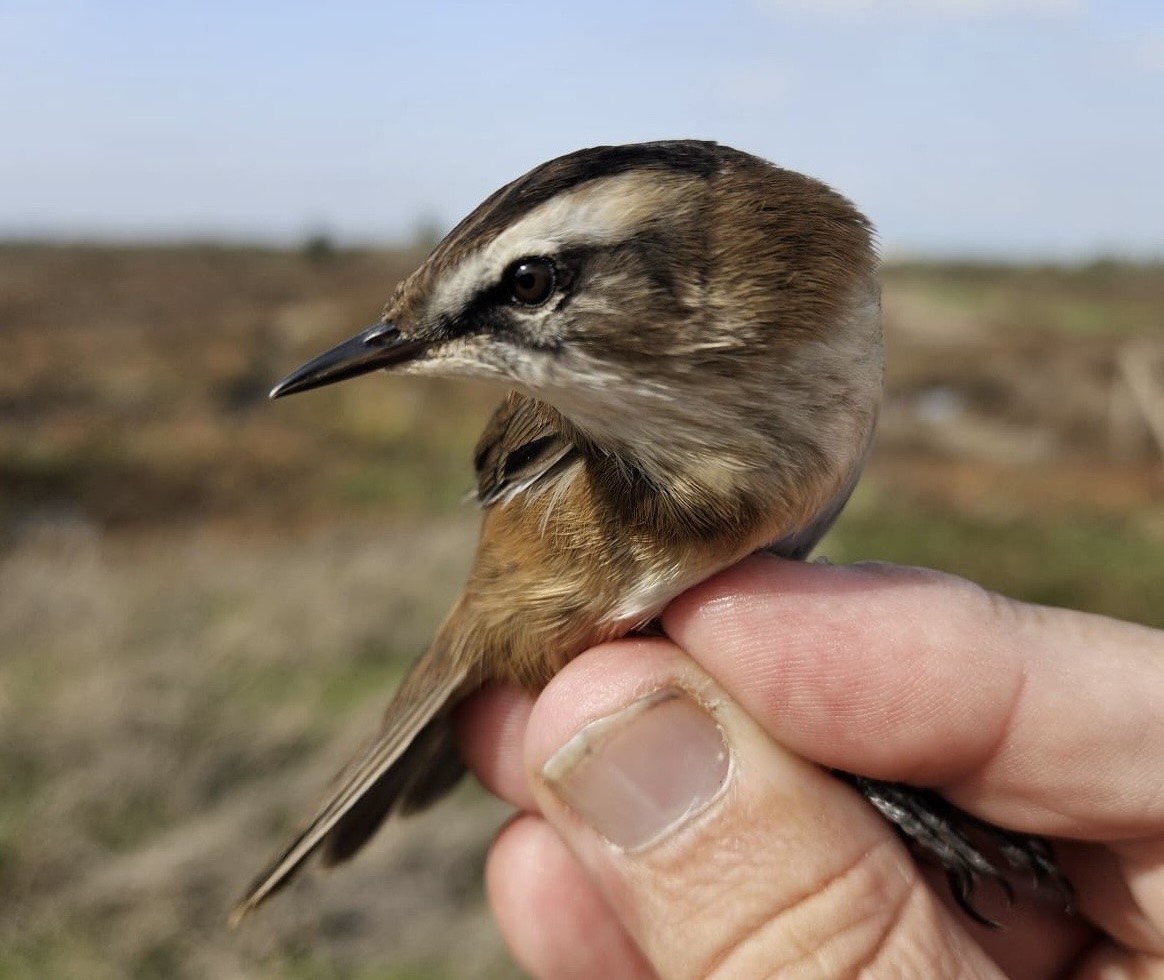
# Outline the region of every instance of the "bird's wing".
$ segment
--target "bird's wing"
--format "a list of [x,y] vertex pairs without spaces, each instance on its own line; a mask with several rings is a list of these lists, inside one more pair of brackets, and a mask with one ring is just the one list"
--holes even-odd
[[477,476],[476,498],[483,507],[508,502],[517,495],[544,481],[549,482],[579,457],[577,447],[561,432],[561,422],[552,408],[537,400],[517,392],[510,392],[487,424],[477,445],[474,460]]
[[[455,644],[478,631],[466,628],[458,618],[464,610],[457,604],[427,652],[411,670],[387,710],[381,730],[358,753],[336,780],[319,809],[257,876],[231,915],[235,924],[291,879],[305,860],[321,846],[325,863],[335,863],[353,855],[391,812],[405,813],[422,808],[449,790],[465,771],[452,739],[448,708],[460,698],[468,676],[470,659],[459,654]],[[524,492],[557,485],[557,479],[578,457],[578,450],[561,431],[561,422],[551,407],[514,391],[498,408],[484,431],[476,450],[477,497],[482,506],[503,505]]]
[[767,545],[763,550],[787,559],[805,560],[837,519],[857,485],[871,450],[871,439],[858,465],[854,467],[848,478],[833,497],[825,503],[807,525]]

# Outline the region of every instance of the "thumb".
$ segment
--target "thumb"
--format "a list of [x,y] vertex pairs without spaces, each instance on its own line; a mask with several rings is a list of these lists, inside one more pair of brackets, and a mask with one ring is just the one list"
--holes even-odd
[[997,975],[992,964],[937,901],[892,833],[855,794],[814,766],[782,749],[692,661],[666,641],[620,642],[585,654],[560,673],[537,701],[526,733],[526,763],[538,807],[598,886],[611,910],[654,968],[662,977],[771,975],[809,965],[811,975],[852,975],[876,960],[885,975],[944,975],[957,963],[965,975]]

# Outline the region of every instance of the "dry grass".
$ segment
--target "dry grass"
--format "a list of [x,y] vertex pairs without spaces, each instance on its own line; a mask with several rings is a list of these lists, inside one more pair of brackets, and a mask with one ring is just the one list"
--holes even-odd
[[[458,502],[469,483],[469,450],[493,396],[471,387],[370,379],[270,406],[263,397],[270,382],[305,357],[367,323],[416,254],[286,253],[201,248],[161,250],[0,248],[0,772],[0,977],[486,977],[514,975],[482,907],[481,853],[503,811],[471,788],[431,815],[392,828],[350,869],[307,877],[238,936],[226,932],[223,917],[233,895],[371,722],[407,659],[420,650],[461,581],[476,521]],[[1069,271],[909,266],[886,273],[891,369],[884,425],[869,478],[825,549],[836,559],[875,557],[941,566],[1018,596],[1101,611],[1164,626],[1157,588],[1164,575],[1164,511],[1159,453],[1142,421],[1119,404],[1115,354],[1130,337],[1161,343],[1164,269],[1111,267]]]
[[179,532],[123,543],[82,524],[45,525],[9,552],[0,567],[0,691],[0,750],[7,780],[0,801],[0,857],[6,901],[0,923],[0,976],[100,975],[119,976],[332,976],[377,966],[383,976],[420,963],[451,977],[504,976],[504,962],[482,906],[480,874],[481,853],[501,811],[479,793],[467,792],[441,816],[439,837],[417,820],[385,833],[372,854],[349,870],[295,888],[237,937],[226,932],[223,913],[270,846],[322,786],[342,755],[371,725],[404,664],[423,645],[459,580],[474,532],[471,520],[433,525],[341,524],[277,539]]

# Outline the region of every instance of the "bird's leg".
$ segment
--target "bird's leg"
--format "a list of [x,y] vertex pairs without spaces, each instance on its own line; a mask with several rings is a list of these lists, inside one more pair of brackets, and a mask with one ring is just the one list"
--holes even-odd
[[988,879],[997,885],[1009,900],[1013,900],[1014,890],[1008,877],[1008,871],[1029,876],[1037,889],[1055,896],[1069,911],[1073,902],[1073,889],[1054,861],[1049,844],[1042,838],[1000,828],[960,810],[933,791],[904,784],[877,780],[836,770],[834,774],[857,789],[888,820],[915,851],[938,864],[945,873],[953,896],[963,910],[978,923],[990,926],[999,925],[976,908],[973,901],[975,889],[982,879]]

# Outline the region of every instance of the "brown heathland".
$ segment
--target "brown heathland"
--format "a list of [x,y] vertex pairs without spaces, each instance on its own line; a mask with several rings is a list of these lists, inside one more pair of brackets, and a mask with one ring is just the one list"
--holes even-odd
[[[225,909],[266,851],[376,716],[387,691],[439,621],[468,563],[476,517],[461,501],[470,484],[470,449],[496,394],[472,386],[378,377],[269,405],[268,385],[307,356],[367,325],[419,252],[336,252],[317,246],[303,253],[219,248],[129,249],[0,246],[0,792],[0,977],[511,977],[481,899],[481,854],[503,811],[471,787],[426,818],[391,827],[359,862],[333,875],[309,875],[238,936],[225,931]],[[823,550],[836,560],[875,558],[933,565],[1023,598],[1085,608],[1164,626],[1158,583],[1164,578],[1163,448],[1152,425],[1164,425],[1164,268],[1101,264],[1077,270],[901,265],[886,270],[889,393],[871,473]]]

